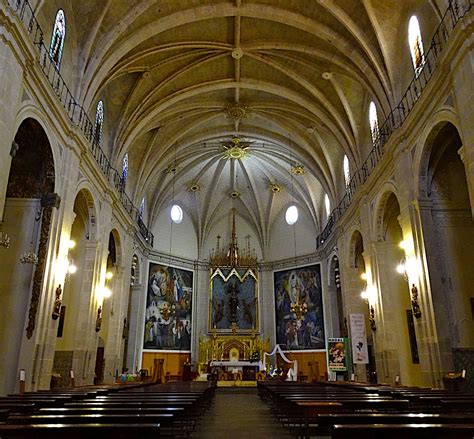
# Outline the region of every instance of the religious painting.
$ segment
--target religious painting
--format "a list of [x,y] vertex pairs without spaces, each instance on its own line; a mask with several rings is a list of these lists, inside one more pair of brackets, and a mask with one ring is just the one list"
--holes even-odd
[[215,269],[211,269],[211,274],[210,287],[211,291],[210,310],[210,329],[224,332],[233,330],[238,331],[250,331],[258,329],[258,278],[256,273],[253,269],[239,268],[219,268]]
[[178,268],[150,263],[149,268],[145,317],[144,340],[143,348],[149,350],[179,350],[189,351],[191,347],[191,330],[193,279],[193,272]]
[[274,272],[275,315],[276,319],[276,339],[281,348],[286,351],[297,350],[310,350],[325,349],[325,338],[321,280],[320,264],[306,267],[295,268],[282,271]]
[[328,338],[328,348],[327,352],[328,358],[328,370],[336,372],[344,372],[350,370],[350,359],[349,342],[348,338]]

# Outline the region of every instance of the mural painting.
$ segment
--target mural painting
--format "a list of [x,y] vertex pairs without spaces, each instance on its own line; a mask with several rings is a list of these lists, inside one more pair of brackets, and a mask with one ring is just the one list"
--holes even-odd
[[276,318],[276,336],[277,342],[283,350],[304,350],[325,349],[325,339],[320,265],[304,267],[275,272],[274,273],[275,314]]
[[192,302],[193,272],[173,267],[150,263],[148,280],[145,318],[144,349],[155,350],[184,350],[189,351],[191,347],[191,332]]

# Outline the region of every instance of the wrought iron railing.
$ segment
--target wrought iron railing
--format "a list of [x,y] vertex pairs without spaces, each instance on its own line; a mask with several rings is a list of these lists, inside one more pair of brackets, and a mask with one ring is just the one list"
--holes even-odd
[[352,176],[345,193],[337,207],[332,211],[322,232],[317,238],[316,243],[317,248],[321,247],[333,232],[336,224],[349,207],[358,188],[365,183],[379,161],[384,152],[384,146],[393,132],[402,125],[420,97],[422,92],[432,77],[438,65],[439,58],[453,30],[462,17],[470,10],[473,4],[473,0],[467,0],[463,2],[457,1],[451,1],[433,37],[429,48],[424,57],[424,64],[420,71],[414,77],[399,103],[391,112],[379,128],[377,137],[373,142],[373,148],[362,165]]
[[82,106],[77,102],[50,56],[49,50],[44,44],[44,34],[30,5],[28,0],[4,0],[11,10],[16,13],[25,26],[29,37],[38,51],[38,61],[43,73],[71,121],[75,125],[82,131],[89,144],[89,148],[96,162],[109,182],[114,186],[117,191],[123,207],[137,224],[140,232],[146,242],[153,246],[154,237],[143,222],[139,211],[126,193],[124,181],[119,171],[114,168],[99,144],[94,125]]

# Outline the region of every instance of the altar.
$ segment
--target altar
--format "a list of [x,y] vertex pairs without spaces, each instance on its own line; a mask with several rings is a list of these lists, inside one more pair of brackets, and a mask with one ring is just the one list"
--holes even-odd
[[258,366],[258,371],[262,370],[265,368],[262,362],[261,361],[255,362],[247,361],[243,360],[243,361],[238,360],[236,361],[211,361],[210,366],[213,367],[217,367],[226,368],[226,370],[236,368],[240,370],[244,367],[253,367],[257,368]]
[[200,373],[216,376],[218,381],[236,381],[257,380],[260,374],[265,368],[263,361],[263,352],[268,351],[269,340],[265,341],[260,339],[254,331],[249,335],[238,335],[234,332],[232,336],[226,335],[218,335],[216,331],[212,331],[212,335],[207,339],[202,337],[199,344],[200,368]]

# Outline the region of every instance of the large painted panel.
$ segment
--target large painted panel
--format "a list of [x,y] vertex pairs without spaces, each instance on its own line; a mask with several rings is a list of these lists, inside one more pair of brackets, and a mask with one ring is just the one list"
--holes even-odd
[[275,272],[274,273],[275,314],[276,318],[276,335],[277,343],[285,350],[306,350],[325,349],[325,341],[323,308],[320,264]]
[[145,319],[144,350],[184,350],[189,351],[191,347],[192,297],[193,281],[193,272],[178,268],[160,265],[151,262],[149,267]]
[[253,269],[229,269],[220,268],[211,270],[210,329],[224,332],[232,330],[234,326],[236,330],[243,331],[250,331],[258,329],[258,279],[256,274]]

